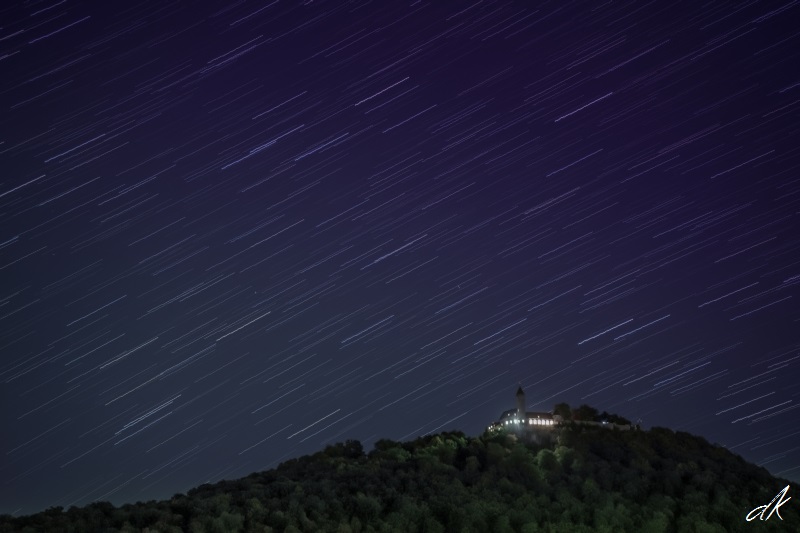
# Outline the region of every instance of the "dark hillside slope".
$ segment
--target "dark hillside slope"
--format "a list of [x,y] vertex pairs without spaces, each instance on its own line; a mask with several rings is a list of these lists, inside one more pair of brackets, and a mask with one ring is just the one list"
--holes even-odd
[[800,531],[800,498],[794,498],[780,508],[781,520],[775,515],[768,521],[746,522],[745,517],[752,508],[769,502],[789,482],[772,477],[766,470],[748,463],[736,455],[690,434],[658,428],[647,431],[620,431],[589,427],[561,428],[549,444],[528,444],[503,431],[472,438],[458,432],[443,433],[401,443],[381,439],[368,455],[356,440],[328,447],[323,451],[286,462],[276,468],[237,480],[204,485],[166,501],[133,504],[117,508],[102,502],[82,508],[54,509],[23,518],[0,517],[0,532],[29,531],[270,532],[324,531],[345,532],[565,532],[705,532]]

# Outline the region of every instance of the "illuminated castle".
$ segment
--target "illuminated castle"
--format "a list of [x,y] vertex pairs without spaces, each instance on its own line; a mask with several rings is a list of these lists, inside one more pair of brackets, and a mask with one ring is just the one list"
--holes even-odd
[[516,408],[508,410],[502,413],[499,420],[490,425],[487,429],[490,431],[502,428],[508,430],[546,430],[553,429],[558,424],[563,421],[561,416],[546,412],[535,412],[526,410],[525,395],[520,385],[516,393]]
[[[501,414],[499,420],[488,426],[487,431],[503,429],[510,432],[521,433],[534,440],[538,440],[545,435],[535,430],[552,430],[566,422],[569,426],[592,426],[616,430],[640,430],[640,422],[636,424],[610,422],[604,418],[597,420],[564,420],[561,415],[554,414],[547,412],[535,412],[526,410],[525,394],[520,385],[516,393],[516,408],[507,410]],[[621,417],[616,417],[617,421]]]

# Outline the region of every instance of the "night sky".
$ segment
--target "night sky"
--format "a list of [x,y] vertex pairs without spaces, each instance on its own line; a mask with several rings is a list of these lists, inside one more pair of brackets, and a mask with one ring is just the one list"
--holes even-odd
[[800,2],[516,2],[172,1],[92,2],[50,0],[4,4],[0,11],[0,452],[0,512],[29,514],[51,506],[161,499],[206,482],[237,478],[347,439],[360,439],[368,451],[379,438],[402,440],[455,428],[475,436],[513,404],[518,382],[526,391],[529,410],[550,410],[556,402],[586,403],[631,419],[699,434],[790,480],[800,481],[800,223],[800,24]]

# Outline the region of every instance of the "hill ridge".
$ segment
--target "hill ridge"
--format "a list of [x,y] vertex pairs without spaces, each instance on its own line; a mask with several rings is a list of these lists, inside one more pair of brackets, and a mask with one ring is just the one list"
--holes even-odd
[[[697,532],[753,531],[745,516],[755,507],[767,503],[790,482],[773,477],[765,468],[750,464],[736,454],[689,433],[657,427],[641,431],[614,431],[586,425],[564,424],[534,442],[500,429],[471,438],[460,431],[448,431],[403,442],[381,439],[368,454],[359,441],[350,440],[327,446],[321,451],[284,462],[273,469],[197,487],[166,500],[114,506],[101,501],[82,508],[54,508],[25,517],[0,516],[0,532],[22,531],[189,532],[286,532],[311,531],[364,532],[407,531],[580,532],[584,531]],[[800,525],[800,514],[794,501],[780,508],[782,521],[775,516],[759,525],[769,531],[785,531]]]

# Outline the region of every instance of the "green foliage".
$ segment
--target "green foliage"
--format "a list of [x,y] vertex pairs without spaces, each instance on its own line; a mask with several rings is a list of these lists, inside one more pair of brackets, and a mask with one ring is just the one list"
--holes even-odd
[[[140,532],[271,533],[317,531],[364,533],[393,532],[476,532],[535,533],[642,532],[647,533],[751,531],[788,531],[800,524],[797,507],[782,506],[783,521],[748,523],[743,518],[752,507],[767,503],[787,484],[728,451],[686,433],[659,428],[648,431],[614,431],[592,426],[573,425],[555,429],[557,443],[530,442],[499,431],[471,439],[458,431],[426,436],[408,442],[378,441],[368,456],[356,440],[329,446],[319,453],[285,462],[274,470],[256,473],[239,480],[204,485],[166,501],[131,504],[117,508],[103,501],[81,508],[52,508],[35,515],[22,517],[0,516],[0,532]],[[588,417],[594,410],[581,407],[573,412]]]
[[573,419],[579,421],[599,421],[599,414],[598,410],[585,404],[572,411]]
[[631,421],[625,418],[615,414],[610,414],[604,411],[598,416],[598,421],[604,421],[615,424],[624,425],[630,425]]
[[565,420],[572,420],[572,412],[570,406],[566,403],[560,403],[555,405],[553,412],[554,415],[559,415]]

